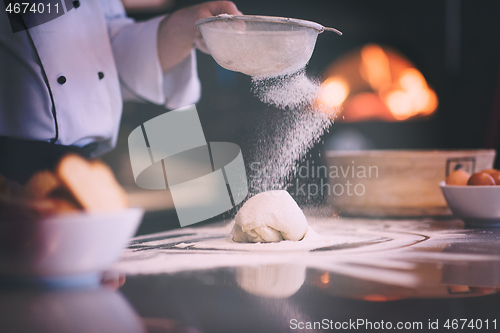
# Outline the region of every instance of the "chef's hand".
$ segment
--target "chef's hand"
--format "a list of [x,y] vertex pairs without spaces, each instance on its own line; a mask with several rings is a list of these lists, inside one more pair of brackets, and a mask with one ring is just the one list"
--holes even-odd
[[195,26],[195,22],[200,19],[208,17],[216,16],[220,14],[242,15],[233,2],[227,1],[212,1],[181,9],[173,13],[164,19],[160,24],[158,34],[158,47],[160,60],[163,72],[166,72],[182,61],[186,57],[190,54],[191,50],[195,46],[205,52],[208,53],[200,32]]

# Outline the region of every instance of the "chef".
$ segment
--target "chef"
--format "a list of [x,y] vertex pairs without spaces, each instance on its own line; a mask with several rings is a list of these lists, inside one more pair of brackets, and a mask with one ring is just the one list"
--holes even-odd
[[[224,13],[242,15],[233,3],[226,1],[208,2],[179,10],[169,15],[142,22],[135,22],[126,16],[122,3],[118,0],[67,0],[58,2],[59,15],[43,23],[43,13],[29,12],[23,16],[14,12],[15,1],[10,1],[11,6],[0,12],[0,174],[14,182],[22,184],[37,170],[53,168],[60,157],[70,151],[89,157],[99,156],[113,148],[117,139],[123,99],[144,100],[173,109],[195,103],[200,98],[200,83],[197,75],[194,45],[204,50],[204,44],[194,23],[199,19]],[[50,2],[53,17],[55,12],[54,1],[39,0],[46,8]],[[25,28],[19,30],[19,23]]]

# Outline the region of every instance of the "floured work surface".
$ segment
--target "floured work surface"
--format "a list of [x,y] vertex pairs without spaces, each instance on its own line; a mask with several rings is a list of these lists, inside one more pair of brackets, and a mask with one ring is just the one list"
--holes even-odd
[[[285,241],[274,243],[235,243],[230,237],[230,231],[234,222],[226,221],[209,226],[186,228],[135,238],[115,268],[130,275],[143,274],[174,273],[184,271],[211,269],[223,267],[234,267],[276,265],[292,265],[320,269],[352,276],[394,283],[407,286],[418,283],[411,274],[405,275],[405,271],[418,262],[475,260],[482,261],[500,258],[497,254],[449,253],[442,251],[451,244],[459,243],[468,237],[468,230],[463,230],[463,223],[457,220],[444,221],[422,220],[406,220],[402,221],[386,220],[324,218],[308,217],[308,223],[314,231],[308,233],[305,239],[299,242]],[[391,270],[392,274],[387,274],[386,268]]]

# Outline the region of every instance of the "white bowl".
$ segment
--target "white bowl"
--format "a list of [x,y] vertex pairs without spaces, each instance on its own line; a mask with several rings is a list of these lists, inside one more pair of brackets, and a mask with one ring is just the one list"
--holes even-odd
[[107,268],[119,258],[123,249],[127,246],[130,239],[135,233],[142,219],[143,210],[138,208],[130,208],[121,211],[100,213],[83,213],[66,214],[31,222],[16,221],[0,222],[0,275],[22,277],[51,277],[74,276],[97,273]]
[[453,186],[445,185],[443,181],[440,186],[443,194],[453,215],[463,220],[466,224],[478,226],[500,226],[500,186]]

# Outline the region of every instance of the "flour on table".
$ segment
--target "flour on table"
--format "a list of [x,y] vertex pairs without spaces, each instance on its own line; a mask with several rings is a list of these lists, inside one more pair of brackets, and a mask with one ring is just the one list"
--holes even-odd
[[[222,267],[252,267],[292,265],[328,271],[347,276],[406,287],[413,287],[420,284],[419,276],[415,275],[413,271],[419,262],[460,262],[467,260],[482,262],[489,260],[499,261],[498,255],[447,253],[442,252],[449,244],[468,240],[467,234],[462,232],[463,225],[461,221],[402,220],[392,221],[308,217],[309,229],[302,241],[284,241],[272,243],[244,243],[234,242],[229,236],[235,222],[226,221],[205,226],[178,229],[161,233],[136,237],[114,268],[126,274],[148,274],[173,273],[195,270],[210,270]],[[270,278],[283,276],[280,272],[271,272]],[[249,274],[265,274],[257,271]]]

